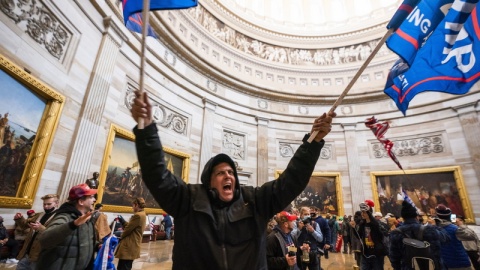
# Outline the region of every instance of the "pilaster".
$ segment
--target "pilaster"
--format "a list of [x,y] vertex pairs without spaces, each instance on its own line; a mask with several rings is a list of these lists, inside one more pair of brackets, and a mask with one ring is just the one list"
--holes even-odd
[[458,106],[453,108],[457,113],[463,130],[469,153],[470,153],[472,160],[473,167],[476,175],[477,180],[480,186],[480,123],[478,113],[475,108],[478,102],[473,102]]
[[260,186],[265,183],[268,179],[268,127],[269,119],[260,117],[256,117],[257,123],[257,186]]
[[203,169],[205,165],[212,156],[213,134],[214,124],[214,120],[215,111],[217,107],[217,104],[206,98],[203,98],[204,107],[204,111],[202,131],[202,137],[201,142],[199,171],[198,179],[200,179]]
[[341,123],[344,130],[346,152],[347,158],[351,192],[352,196],[352,206],[354,212],[359,209],[359,204],[365,200],[365,196],[362,178],[357,144],[356,139],[356,123]]
[[90,173],[89,170],[96,143],[96,139],[101,123],[115,66],[121,44],[117,27],[110,27],[112,24],[110,18],[104,19],[105,29],[93,69],[91,73],[90,81],[84,98],[79,118],[76,132],[74,136],[74,143],[69,161],[68,162],[65,177],[61,189],[61,200],[66,199],[71,187],[84,182]]

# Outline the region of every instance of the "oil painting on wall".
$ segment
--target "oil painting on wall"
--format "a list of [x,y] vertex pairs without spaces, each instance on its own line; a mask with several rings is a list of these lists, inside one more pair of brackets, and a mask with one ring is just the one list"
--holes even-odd
[[435,216],[435,207],[439,204],[443,204],[450,208],[454,214],[464,216],[469,221],[473,221],[473,215],[459,166],[452,167],[436,168],[417,170],[408,170],[405,175],[402,171],[394,172],[371,172],[372,185],[374,188],[374,197],[376,204],[380,206],[380,211],[384,214],[391,213],[400,217],[401,204],[403,201],[403,189],[423,214],[428,215]]
[[[341,187],[340,174],[338,173],[324,173],[314,172],[311,177],[307,186],[301,194],[292,202],[290,207],[294,207],[298,209],[304,206],[311,207],[316,207],[322,215],[329,213],[333,215],[343,215],[343,200]],[[276,179],[280,175],[281,171],[276,171],[275,177]]]
[[[142,180],[141,169],[138,162],[134,141],[134,134],[121,128],[113,124],[110,131],[109,140],[110,144],[107,147],[102,168],[103,175],[100,175],[101,189],[99,193],[99,200],[105,205],[104,209],[121,212],[131,212],[131,203],[134,198],[141,197],[145,199],[149,213],[161,213],[160,207],[151,194]],[[166,163],[169,170],[185,181],[188,177],[189,156],[185,154],[164,147]]]
[[0,205],[8,207],[27,207],[31,206],[46,159],[47,154],[53,139],[53,134],[58,122],[61,110],[63,106],[64,98],[46,85],[39,81],[5,58],[0,55],[0,184]]

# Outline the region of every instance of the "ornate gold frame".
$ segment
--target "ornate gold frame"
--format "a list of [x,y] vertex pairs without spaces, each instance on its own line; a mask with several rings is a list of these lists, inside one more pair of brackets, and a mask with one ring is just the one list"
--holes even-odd
[[[465,215],[465,223],[475,223],[472,207],[464,184],[464,180],[462,175],[461,166],[451,166],[449,167],[444,167],[423,169],[405,170],[405,174],[409,175],[418,174],[436,173],[443,172],[452,172],[455,182],[457,190],[458,190],[461,202]],[[383,171],[371,172],[370,175],[375,205],[380,205],[379,198],[377,191],[377,176],[390,176],[392,175],[399,176],[404,174],[404,172],[399,170],[397,171]]]
[[[111,158],[111,153],[113,149],[113,145],[115,137],[117,136],[134,142],[135,138],[133,133],[114,124],[111,124],[103,159],[99,181],[98,202],[102,202],[103,192],[105,188],[105,183],[109,165]],[[189,176],[190,159],[190,155],[167,147],[162,147],[165,153],[181,158],[183,161],[181,178],[186,182],[188,182]],[[124,206],[108,205],[104,205],[103,210],[106,211],[114,212],[131,213],[132,211],[131,207]],[[165,212],[160,208],[145,208],[145,212],[148,214],[162,214]]]
[[[340,173],[336,172],[313,172],[311,176],[311,179],[317,177],[334,177],[337,200],[338,216],[342,216],[344,215],[343,196]],[[279,179],[278,178],[283,171],[284,170],[276,170],[275,173],[275,179]]]
[[28,73],[21,67],[15,64],[0,53],[0,68],[15,79],[21,84],[27,87],[33,92],[47,100],[46,106],[42,116],[33,146],[26,163],[18,189],[15,197],[0,196],[0,207],[17,208],[32,208],[33,202],[46,161],[48,153],[52,144],[54,136],[53,135],[57,127],[65,101],[65,97],[38,79]]

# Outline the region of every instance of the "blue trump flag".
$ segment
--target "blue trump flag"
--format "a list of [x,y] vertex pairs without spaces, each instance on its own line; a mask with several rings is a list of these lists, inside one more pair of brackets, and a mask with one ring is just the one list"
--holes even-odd
[[444,18],[447,12],[454,0],[422,0],[406,18],[394,34],[387,39],[386,43],[388,48],[399,55],[410,66],[412,64],[417,52],[428,37],[436,28]]
[[[114,253],[115,249],[119,242],[118,238],[112,235],[108,235],[104,237],[103,241],[102,246],[98,252],[94,262],[93,270],[116,270],[115,266],[113,262],[114,258]],[[114,227],[113,225],[112,228]]]
[[388,29],[394,29],[394,30],[398,29],[407,16],[408,16],[418,3],[421,0],[404,0],[395,13],[392,18],[389,22],[386,27]]
[[405,115],[411,100],[418,94],[425,91],[433,91],[444,92],[454,94],[466,94],[480,76],[480,63],[476,63],[476,56],[480,55],[480,30],[479,21],[477,15],[476,4],[479,0],[456,0],[445,18],[433,33],[426,44],[418,51],[417,56],[409,70],[395,78],[392,85],[383,91],[392,98],[401,112]]
[[[197,6],[198,4],[198,0],[150,0],[150,10],[156,10],[179,9],[184,9]],[[134,14],[143,11],[143,0],[123,0],[123,12],[125,25],[127,24],[128,18]]]

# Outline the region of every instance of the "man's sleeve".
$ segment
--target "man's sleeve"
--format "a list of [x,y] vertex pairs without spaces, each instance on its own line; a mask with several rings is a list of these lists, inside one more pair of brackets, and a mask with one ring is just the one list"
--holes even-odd
[[456,235],[457,239],[461,241],[476,241],[477,239],[476,235],[474,231],[468,228],[458,227],[458,228],[455,235]]

